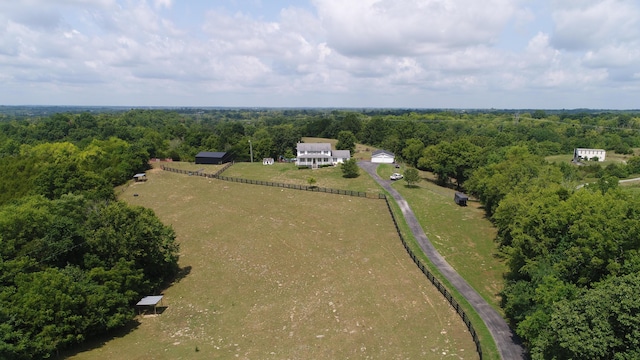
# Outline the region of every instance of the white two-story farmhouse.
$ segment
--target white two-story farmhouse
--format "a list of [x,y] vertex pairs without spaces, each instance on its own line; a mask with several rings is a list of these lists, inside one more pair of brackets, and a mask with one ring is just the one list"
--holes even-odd
[[297,149],[296,166],[307,166],[313,168],[330,165],[334,165],[345,162],[345,161],[350,159],[350,150],[331,150],[331,144],[327,143],[297,143]]

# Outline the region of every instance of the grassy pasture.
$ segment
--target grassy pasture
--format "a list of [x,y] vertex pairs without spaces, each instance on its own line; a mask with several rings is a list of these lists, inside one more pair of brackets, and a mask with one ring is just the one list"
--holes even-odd
[[[503,275],[506,270],[506,266],[497,254],[494,239],[496,234],[493,226],[485,216],[484,211],[478,202],[469,201],[469,206],[463,208],[456,205],[453,201],[454,190],[441,187],[434,184],[435,176],[428,172],[419,172],[423,181],[417,184],[417,188],[406,188],[406,181],[396,181],[394,187],[401,192],[416,214],[425,232],[438,250],[457,271],[498,311],[503,312],[499,305],[500,299],[498,295],[503,285]],[[277,168],[263,167],[261,171],[245,164],[236,164],[226,171],[225,175],[234,170],[234,176],[263,180],[280,181]],[[366,182],[373,181],[365,174],[355,179],[345,179],[335,175],[329,187],[347,188],[346,182],[354,182],[349,189],[363,191],[362,185],[355,185],[361,181]],[[391,165],[380,165],[378,172],[382,178],[387,178],[394,172],[402,172],[406,169],[403,164],[399,170]],[[326,183],[328,178],[324,172],[312,170],[320,183]]]
[[[256,162],[252,163],[236,163],[225,171],[222,175],[233,177],[237,177],[254,180],[260,180],[299,185],[308,185],[307,181],[311,176],[318,181],[313,185],[320,187],[365,192],[373,194],[377,194],[381,192],[380,188],[374,180],[363,171],[359,177],[352,179],[347,179],[343,177],[342,171],[340,165],[315,169],[300,169],[292,163],[275,163],[272,165],[265,165]],[[207,170],[205,172],[215,172]]]
[[98,341],[68,358],[75,359],[213,359],[221,358],[260,359],[374,358],[477,359],[475,347],[465,326],[446,301],[410,260],[399,240],[384,201],[226,182],[151,169],[146,183],[133,184],[120,192],[121,198],[130,203],[154,209],[161,219],[174,227],[181,246],[180,266],[189,270],[187,275],[164,292],[167,309],[158,317],[141,317],[139,325],[128,333],[103,342]]

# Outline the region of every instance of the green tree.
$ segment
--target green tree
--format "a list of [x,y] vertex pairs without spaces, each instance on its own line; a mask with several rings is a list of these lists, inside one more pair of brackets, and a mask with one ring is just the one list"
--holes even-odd
[[0,205],[5,204],[28,194],[32,192],[35,179],[38,177],[40,169],[37,161],[28,156],[13,156],[11,157],[0,157]]
[[458,187],[468,179],[474,169],[480,167],[480,155],[481,149],[466,139],[459,139],[450,143],[444,142],[425,148],[417,164],[419,168],[429,170],[436,174],[440,184],[448,184],[451,178],[455,178]]
[[354,112],[348,112],[344,118],[340,123],[340,127],[341,131],[348,131],[355,135],[359,134],[362,129],[362,121],[359,114]]
[[81,170],[92,171],[101,176],[114,186],[122,184],[129,180],[135,173],[145,171],[148,167],[149,154],[139,145],[132,145],[125,141],[114,137],[107,140],[93,140],[87,147],[77,154],[78,166]]
[[395,154],[397,158],[400,158],[403,149],[402,145],[403,146],[402,142],[399,137],[395,134],[388,134],[384,139],[381,147]]
[[[610,358],[608,347],[614,348],[627,337],[616,332],[606,323],[616,315],[603,313],[604,320],[598,317],[601,311],[590,308],[583,302],[598,283],[630,274],[638,274],[640,269],[638,254],[640,230],[640,201],[620,191],[610,190],[603,192],[599,188],[574,190],[563,188],[559,182],[539,181],[533,178],[525,189],[512,191],[501,200],[493,218],[498,229],[498,240],[508,266],[507,281],[503,294],[503,306],[507,317],[517,324],[517,332],[531,346],[533,358],[541,359],[598,358]],[[601,294],[590,299],[603,298],[602,305],[617,301]],[[588,342],[583,337],[590,336],[595,339]]]
[[359,176],[359,170],[356,159],[352,158],[348,160],[341,164],[341,168],[343,175],[343,177],[348,178],[355,178]]
[[404,179],[410,187],[418,183],[421,179],[418,170],[413,168],[409,168],[405,170],[404,175]]
[[50,199],[56,199],[65,194],[83,194],[88,198],[96,200],[113,200],[115,197],[112,186],[107,180],[91,171],[80,170],[74,162],[63,162],[59,163],[47,164],[40,169],[40,173],[34,180],[33,192],[44,196]]
[[300,141],[300,130],[291,124],[284,124],[275,126],[270,129],[273,147],[273,151],[276,156],[284,155],[288,150],[292,151],[296,148],[296,144]]
[[155,215],[152,210],[140,207],[132,207],[120,202],[113,202],[93,212],[87,221],[87,225],[91,235],[87,240],[90,255],[85,256],[85,266],[89,268],[96,267],[112,267],[121,259],[134,262],[136,268],[144,269],[145,278],[149,281],[147,288],[140,290],[148,292],[158,288],[164,280],[174,275],[177,270],[178,246],[175,242],[175,234],[172,228],[163,225]]
[[55,351],[77,343],[82,339],[84,330],[83,317],[79,315],[84,304],[84,299],[81,286],[71,278],[58,269],[51,268],[40,272],[20,273],[15,280],[15,294],[7,299],[3,299],[3,307],[8,307],[12,311],[8,324],[12,329],[14,334],[21,333],[22,337],[17,343],[13,343],[15,351],[7,359],[17,355],[22,358],[46,358]]
[[[515,189],[528,185],[532,179],[536,178],[543,173],[551,176],[548,180],[557,182],[561,182],[561,173],[550,168],[545,168],[545,160],[530,153],[527,148],[520,146],[509,148],[505,155],[505,160],[482,167],[473,172],[468,181],[465,182],[465,187],[474,195],[478,197],[484,206],[488,215],[493,215],[501,200],[509,193]],[[543,168],[548,170],[546,173]]]
[[257,130],[254,134],[253,146],[254,158],[258,160],[265,158],[273,158],[277,157],[274,144],[272,137],[266,129],[262,128]]
[[372,145],[377,146],[381,145],[385,137],[389,130],[390,126],[389,122],[384,119],[380,117],[374,117],[364,123],[361,137],[363,143]]
[[169,147],[169,140],[164,139],[161,134],[157,131],[150,129],[144,129],[144,137],[138,141],[139,146],[143,149],[148,153],[150,158],[166,158]]
[[314,177],[309,177],[307,180],[307,184],[308,182],[309,186],[313,188],[317,182],[317,179]]
[[543,110],[535,110],[532,115],[532,118],[537,119],[541,119],[546,118],[546,112]]
[[545,339],[541,339],[532,350],[533,358],[548,359],[636,359],[640,357],[640,301],[637,295],[640,290],[640,276],[637,272],[621,277],[613,277],[597,284],[591,289],[585,290],[573,299],[565,299],[556,303],[549,324],[549,328]]
[[338,133],[336,148],[338,150],[349,150],[352,155],[355,150],[356,142],[357,140],[355,136],[351,131],[343,130]]
[[603,194],[612,189],[618,188],[619,181],[618,177],[606,174],[599,178],[597,182],[585,185],[587,188],[594,189],[603,193]]
[[410,165],[414,167],[418,165],[418,161],[424,148],[424,143],[420,140],[415,138],[411,138],[406,141],[406,145],[402,150],[402,158]]
[[632,156],[627,162],[628,172],[632,174],[639,174],[640,172],[640,156]]

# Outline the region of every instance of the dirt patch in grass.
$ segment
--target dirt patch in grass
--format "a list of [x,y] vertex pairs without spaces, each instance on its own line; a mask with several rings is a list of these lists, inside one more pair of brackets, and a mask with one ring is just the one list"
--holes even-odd
[[121,194],[121,198],[132,204],[153,208],[161,219],[174,227],[181,245],[180,265],[191,270],[187,275],[164,292],[166,309],[160,316],[140,319],[139,326],[126,334],[72,355],[71,359],[205,359],[228,358],[251,359],[335,359],[358,358],[397,359],[412,358],[435,359],[478,359],[474,343],[460,318],[408,257],[399,240],[384,201],[226,182],[165,172],[151,173],[145,185],[135,187],[136,197],[130,187]]

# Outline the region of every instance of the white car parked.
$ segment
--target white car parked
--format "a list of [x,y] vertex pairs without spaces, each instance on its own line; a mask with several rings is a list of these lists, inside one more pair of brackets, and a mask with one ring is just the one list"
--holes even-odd
[[390,180],[399,180],[403,178],[403,175],[399,173],[394,173],[390,176]]

